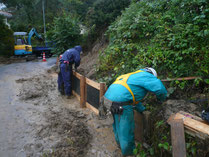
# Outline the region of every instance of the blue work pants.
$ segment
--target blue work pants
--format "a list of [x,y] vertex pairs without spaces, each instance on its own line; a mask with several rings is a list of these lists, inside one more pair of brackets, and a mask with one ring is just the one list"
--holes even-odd
[[58,75],[58,89],[61,93],[62,89],[62,83],[64,83],[64,87],[65,95],[66,95],[70,96],[72,93],[72,77],[71,79],[72,75],[72,66],[68,64],[64,63],[61,63],[60,66],[60,73]]
[[135,127],[134,116],[133,108],[130,104],[129,106],[124,106],[123,112],[120,116],[119,114],[115,114],[113,115],[114,117],[113,130],[115,135],[115,139],[118,144],[120,145],[122,153],[125,156],[129,155],[133,155],[133,151],[135,148],[135,140],[134,131]]

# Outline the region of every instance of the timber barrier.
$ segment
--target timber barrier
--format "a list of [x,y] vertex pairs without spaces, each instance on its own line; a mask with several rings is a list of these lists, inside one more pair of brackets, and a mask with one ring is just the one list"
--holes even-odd
[[105,83],[98,83],[76,72],[73,72],[72,82],[72,89],[73,95],[75,95],[80,102],[80,106],[81,108],[85,108],[86,107],[90,109],[98,115],[99,113],[98,109],[99,107],[100,98],[104,95],[107,88]]

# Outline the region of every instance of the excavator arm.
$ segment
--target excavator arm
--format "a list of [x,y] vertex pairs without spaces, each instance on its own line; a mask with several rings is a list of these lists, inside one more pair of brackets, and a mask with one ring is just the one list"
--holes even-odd
[[35,28],[32,28],[30,32],[29,31],[28,40],[28,45],[31,45],[31,39],[34,34],[35,34],[38,39],[43,40],[43,37],[42,39],[41,35],[38,34]]

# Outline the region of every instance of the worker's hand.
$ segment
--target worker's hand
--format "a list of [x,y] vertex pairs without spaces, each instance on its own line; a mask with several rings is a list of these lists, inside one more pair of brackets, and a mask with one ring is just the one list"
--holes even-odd
[[145,106],[144,106],[140,103],[138,104],[136,104],[134,108],[132,109],[134,109],[140,113],[141,113],[146,109]]

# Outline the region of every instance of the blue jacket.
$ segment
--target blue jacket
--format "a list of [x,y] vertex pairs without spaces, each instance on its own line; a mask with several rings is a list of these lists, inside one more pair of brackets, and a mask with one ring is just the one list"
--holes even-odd
[[[162,83],[158,78],[142,69],[141,70],[145,72],[141,72],[134,74],[132,74],[127,81],[127,83],[132,91],[135,97],[136,101],[141,101],[146,95],[148,91],[153,93],[157,96],[158,100],[163,101],[166,99],[167,92],[166,89]],[[112,84],[108,89],[105,95],[106,98],[112,101],[119,102],[126,102],[134,100],[130,92],[123,86],[119,84]],[[141,112],[145,109],[140,103],[136,105],[136,109],[140,112]]]
[[63,61],[67,61],[71,63],[71,64],[75,63],[75,65],[77,68],[80,64],[80,53],[82,50],[81,46],[76,46],[76,47],[66,50],[63,54],[61,59],[60,60],[61,64]]

